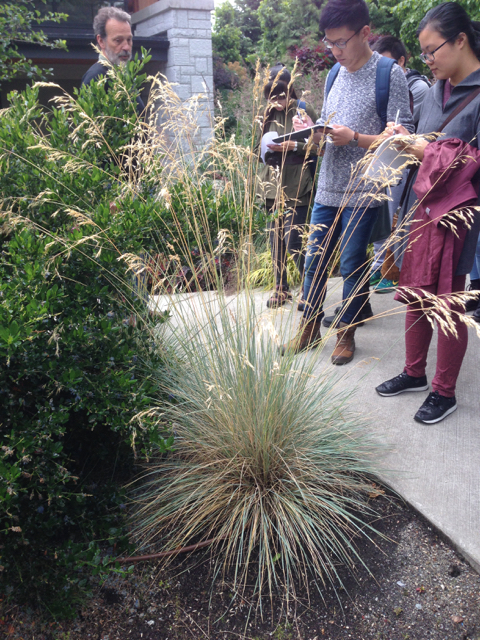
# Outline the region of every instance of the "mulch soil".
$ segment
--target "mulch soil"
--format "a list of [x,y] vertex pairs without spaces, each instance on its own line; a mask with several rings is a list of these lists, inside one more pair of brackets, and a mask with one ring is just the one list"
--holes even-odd
[[340,639],[369,640],[480,640],[480,577],[429,524],[398,499],[381,496],[374,501],[379,518],[374,525],[385,538],[376,535],[373,543],[359,542],[358,547],[371,573],[360,565],[354,577],[339,569],[345,589],[324,589],[322,596],[312,587],[309,601],[304,590],[286,605],[281,593],[271,601],[265,597],[260,611],[252,590],[246,589],[241,597],[233,598],[232,583],[228,576],[222,576],[212,585],[213,567],[208,550],[203,549],[187,557],[178,557],[167,569],[153,562],[137,564],[134,573],[124,578],[112,576],[84,606],[75,620],[54,623],[44,622],[41,613],[10,604],[0,605],[0,637],[15,640],[218,640],[222,639],[269,640],[336,640]]

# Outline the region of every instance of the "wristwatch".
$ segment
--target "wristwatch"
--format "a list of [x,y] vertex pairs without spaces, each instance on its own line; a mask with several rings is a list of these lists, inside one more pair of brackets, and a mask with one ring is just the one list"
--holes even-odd
[[359,138],[359,134],[358,132],[354,132],[354,137],[348,142],[348,146],[353,147],[358,147]]

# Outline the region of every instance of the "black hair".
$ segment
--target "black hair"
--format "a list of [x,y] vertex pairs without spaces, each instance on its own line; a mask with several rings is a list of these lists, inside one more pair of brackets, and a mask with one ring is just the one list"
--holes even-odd
[[264,95],[267,100],[273,97],[284,97],[298,99],[292,83],[291,75],[287,68],[282,63],[278,63],[270,69],[269,80],[264,87]]
[[376,42],[371,47],[372,50],[382,54],[388,51],[397,62],[403,56],[406,63],[407,57],[407,52],[404,44],[398,37],[387,35],[382,37]]
[[427,27],[437,32],[446,40],[454,40],[461,32],[466,34],[471,48],[478,59],[480,60],[480,22],[472,21],[462,6],[455,2],[445,2],[429,10],[418,26],[417,31],[417,36]]
[[368,6],[364,0],[330,0],[323,9],[320,18],[320,28],[323,33],[328,29],[332,29],[346,27],[355,32],[360,31],[365,25],[369,25],[370,21]]
[[[292,99],[296,101],[297,97],[292,81],[291,75],[287,68],[281,63],[279,63],[270,69],[269,80],[264,87],[264,93],[265,99],[276,98],[286,98],[286,113],[291,106]],[[262,132],[262,136],[267,131],[269,124],[274,118],[274,110],[272,105],[268,105],[266,111],[266,116],[263,123]],[[295,104],[295,110],[297,105]]]

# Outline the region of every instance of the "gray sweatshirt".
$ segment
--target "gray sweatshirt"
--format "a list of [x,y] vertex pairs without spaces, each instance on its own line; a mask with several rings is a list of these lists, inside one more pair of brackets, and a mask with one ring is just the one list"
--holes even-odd
[[[344,66],[340,69],[327,98],[324,102],[319,123],[325,123],[330,119],[330,123],[344,125],[361,134],[376,135],[382,133],[382,124],[376,109],[376,72],[378,61],[381,57],[376,51],[364,66],[351,74]],[[365,149],[346,146],[336,146],[327,143],[319,174],[318,185],[315,202],[325,205],[339,207],[345,202],[344,197],[349,183],[352,170],[365,153]],[[387,110],[387,121],[395,121],[398,112],[398,123],[404,125],[410,132],[414,131],[407,83],[404,72],[398,65],[394,64],[391,71],[390,84],[390,92]],[[356,179],[349,189],[354,191],[346,206],[354,206],[370,189],[368,183]]]

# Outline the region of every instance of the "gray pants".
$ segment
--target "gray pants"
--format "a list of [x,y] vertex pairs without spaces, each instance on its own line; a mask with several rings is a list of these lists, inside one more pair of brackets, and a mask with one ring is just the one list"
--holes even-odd
[[269,238],[271,247],[276,285],[277,288],[286,290],[288,289],[286,269],[287,253],[292,256],[303,280],[305,260],[305,250],[303,246],[303,238],[308,211],[308,206],[297,206],[296,208],[288,209],[269,224]]

